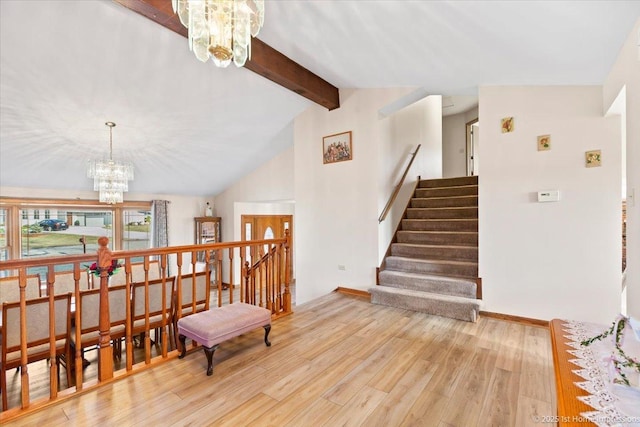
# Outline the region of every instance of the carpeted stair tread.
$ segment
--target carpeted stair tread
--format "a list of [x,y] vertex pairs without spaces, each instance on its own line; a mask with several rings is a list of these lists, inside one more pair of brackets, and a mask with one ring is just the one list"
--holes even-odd
[[451,245],[399,243],[393,243],[391,249],[391,256],[401,256],[410,258],[427,259],[470,261],[477,262],[478,256],[478,251],[477,247],[466,245]]
[[445,275],[459,277],[473,278],[477,277],[478,262],[459,261],[432,259],[422,259],[394,256],[390,256],[386,258],[386,269],[414,273],[418,273],[440,275]]
[[420,230],[399,230],[397,234],[398,243],[432,244],[453,244],[463,246],[472,246],[477,247],[478,241],[478,231],[464,231]]
[[419,198],[436,197],[456,196],[473,195],[477,195],[478,191],[478,185],[461,185],[459,186],[444,187],[424,188],[417,188],[416,190],[415,197]]
[[411,199],[410,207],[414,208],[437,208],[460,207],[478,207],[478,199],[477,195],[466,195],[464,196],[432,197],[415,197]]
[[410,219],[402,219],[401,224],[402,230],[423,231],[478,231],[478,218],[452,218],[448,219],[412,218]]
[[404,308],[415,311],[473,322],[477,320],[478,315],[480,308],[480,301],[476,299],[403,289],[393,288],[385,286],[377,286],[370,289],[372,303]]
[[472,185],[478,185],[478,176],[466,176],[468,177],[446,178],[424,180],[419,181],[419,188],[449,187],[455,186]]
[[406,209],[407,218],[412,219],[476,219],[478,216],[478,207],[447,207],[425,208],[413,208],[411,207]]
[[474,280],[467,278],[457,278],[444,276],[410,273],[406,272],[389,270],[384,270],[379,273],[379,284],[385,286],[427,292],[472,298],[476,298],[476,290],[477,286]]

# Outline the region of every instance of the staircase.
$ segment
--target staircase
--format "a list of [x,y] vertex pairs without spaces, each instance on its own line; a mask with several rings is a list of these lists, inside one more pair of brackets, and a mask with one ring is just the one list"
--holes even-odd
[[391,246],[390,256],[386,257],[379,275],[379,285],[370,289],[372,303],[386,305],[473,322],[477,320],[481,302],[477,298],[478,258],[478,176],[471,177],[451,178],[420,181]]

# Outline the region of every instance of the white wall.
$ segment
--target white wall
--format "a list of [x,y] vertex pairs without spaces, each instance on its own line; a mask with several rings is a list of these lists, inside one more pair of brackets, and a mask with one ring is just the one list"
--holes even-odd
[[378,213],[382,212],[390,196],[399,182],[418,144],[421,146],[412,165],[406,176],[404,184],[398,195],[388,216],[378,227],[378,265],[382,262],[397,226],[412,195],[418,176],[423,179],[442,178],[442,98],[438,95],[424,98],[392,114],[389,119],[380,123],[381,136],[379,144],[380,148],[378,160]]
[[[609,323],[620,309],[620,168],[619,119],[602,117],[602,87],[557,87],[480,87],[480,122],[482,126],[482,172],[479,189],[479,257],[480,275],[483,279],[484,310],[540,319],[563,318]],[[602,149],[603,167],[585,168],[585,150]],[[560,189],[561,201],[554,203],[537,203],[536,191]],[[550,151],[537,151],[536,136],[550,133],[552,147]],[[501,134],[500,119],[507,116],[515,116],[515,132]]]
[[[626,183],[627,195],[627,267],[626,275],[627,295],[627,313],[636,318],[640,318],[640,53],[637,46],[640,36],[640,18],[629,35],[622,49],[603,86],[603,112],[607,111],[625,85],[626,109],[626,171],[627,179]],[[629,195],[633,194],[635,200],[631,202]]]
[[[388,118],[380,118],[379,109],[406,94],[410,88],[393,89],[341,90],[341,107],[331,112],[317,106],[311,107],[296,118],[294,126],[294,143],[295,193],[296,209],[294,229],[296,234],[296,294],[298,304],[330,292],[339,286],[357,289],[366,289],[375,284],[375,270],[378,258],[378,218],[380,205],[378,191],[380,146],[383,139],[387,145],[391,137]],[[324,165],[322,158],[322,137],[349,130],[353,132],[353,160]],[[338,265],[343,265],[346,270],[339,270]],[[393,166],[399,162],[394,158]]]
[[[238,240],[240,236],[240,215],[245,214],[259,214],[259,212],[252,212],[251,209],[237,208],[236,203],[251,203],[248,208],[258,203],[266,204],[287,202],[291,203],[294,198],[294,175],[293,158],[294,154],[293,145],[275,156],[255,170],[238,181],[221,193],[215,196],[214,203],[215,215],[220,216],[222,223],[222,237],[224,241],[231,241]],[[289,132],[293,131],[293,126],[289,126]],[[271,209],[266,206],[260,209]],[[293,142],[292,132],[290,137]]]

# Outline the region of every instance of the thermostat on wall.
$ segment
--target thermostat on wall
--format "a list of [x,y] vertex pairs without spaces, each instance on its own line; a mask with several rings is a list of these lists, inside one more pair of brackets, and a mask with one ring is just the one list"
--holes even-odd
[[559,201],[560,193],[559,195],[559,190],[546,190],[544,191],[539,191],[538,194],[538,202],[554,202]]

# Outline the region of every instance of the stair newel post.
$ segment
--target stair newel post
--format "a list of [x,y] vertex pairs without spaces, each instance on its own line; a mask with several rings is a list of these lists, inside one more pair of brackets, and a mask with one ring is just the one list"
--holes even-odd
[[291,237],[288,228],[285,232],[285,236],[286,240],[284,248],[285,248],[285,277],[284,304],[284,313],[291,313],[291,296],[289,286],[290,282],[291,260],[291,256],[290,249]]
[[108,247],[109,239],[103,235],[98,240],[99,247],[97,253],[98,260],[97,264],[100,274],[100,297],[99,320],[99,368],[98,377],[99,383],[113,377],[113,350],[111,346],[110,327],[109,300],[109,291],[108,287],[109,275],[109,270],[112,264],[112,254]]

